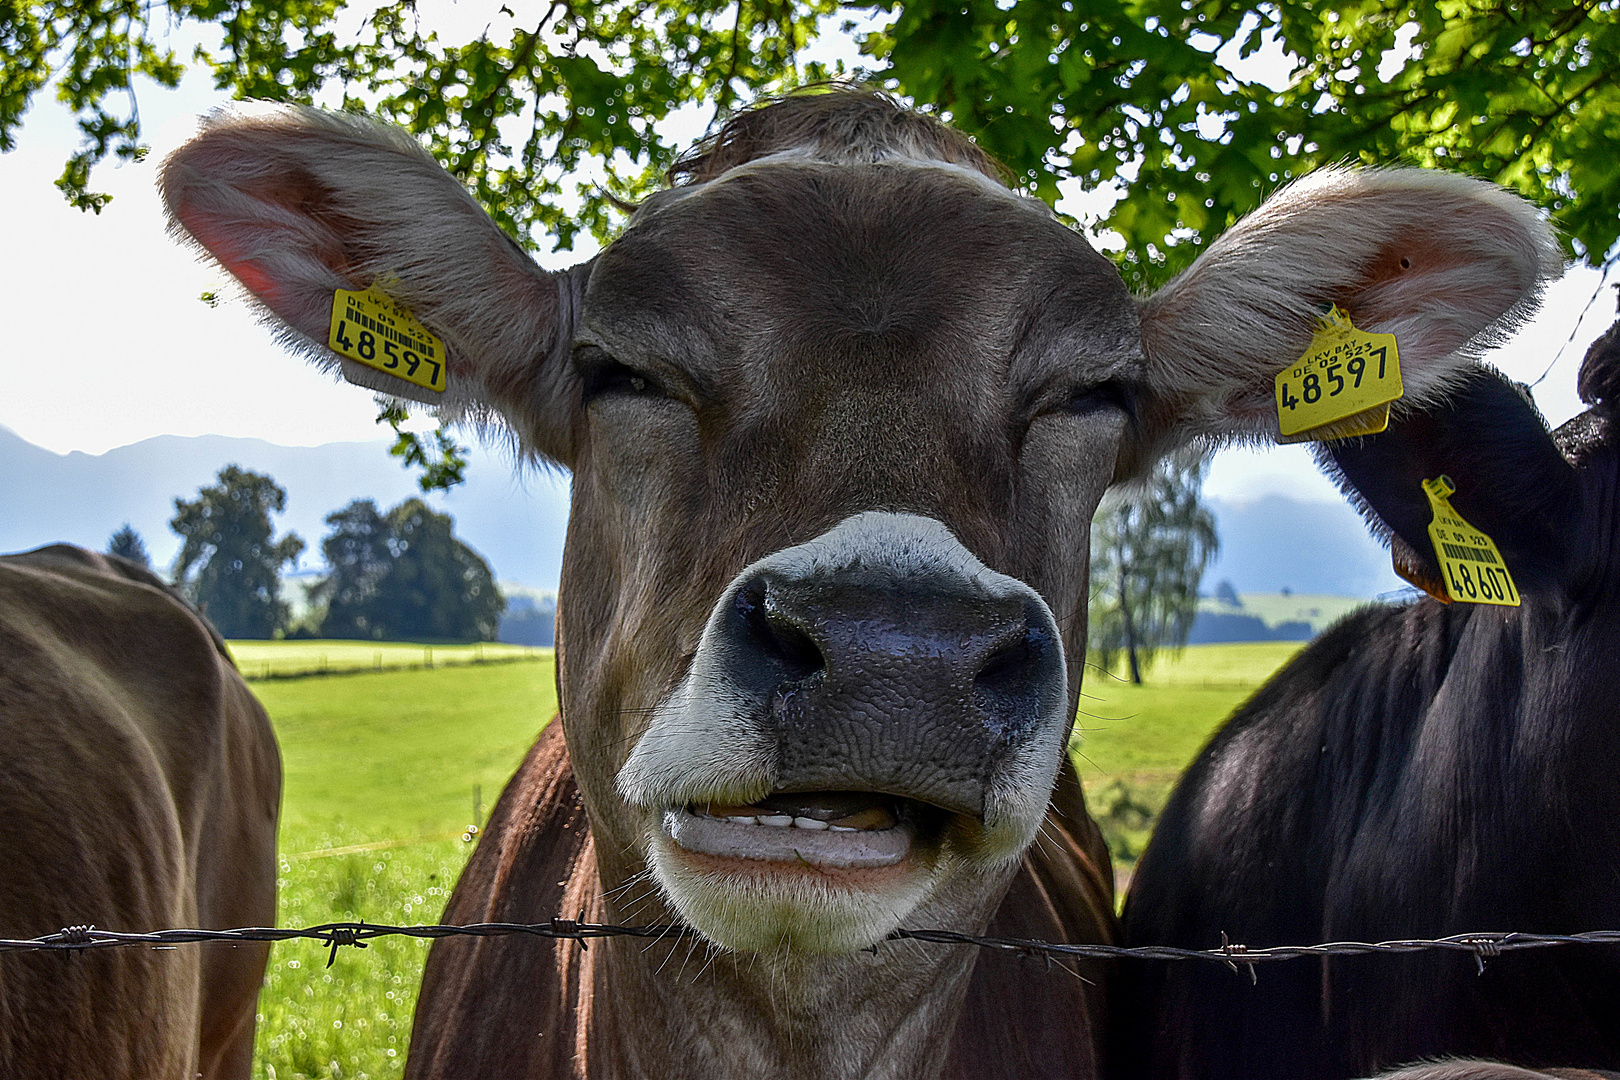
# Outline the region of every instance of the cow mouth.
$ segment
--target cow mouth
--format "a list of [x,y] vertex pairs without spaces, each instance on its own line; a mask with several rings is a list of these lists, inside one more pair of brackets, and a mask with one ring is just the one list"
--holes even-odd
[[696,802],[665,812],[664,827],[671,840],[683,850],[701,855],[854,870],[891,867],[906,859],[918,839],[936,836],[942,829],[947,812],[915,800],[886,794],[859,792],[778,792],[750,804]]

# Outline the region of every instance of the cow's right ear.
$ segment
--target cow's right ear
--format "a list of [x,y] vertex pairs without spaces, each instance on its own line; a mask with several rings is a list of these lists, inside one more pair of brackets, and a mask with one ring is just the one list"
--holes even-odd
[[[571,339],[572,273],[551,275],[536,265],[487,215],[468,192],[403,131],[353,116],[285,106],[249,106],[215,111],[197,136],[168,157],[160,181],[174,231],[198,245],[241,282],[287,345],[361,386],[434,405],[450,418],[499,412],[529,447],[565,465],[571,460],[567,352]],[[382,278],[389,294],[446,343],[446,390],[438,393],[335,354],[326,346],[335,290],[363,290]]]

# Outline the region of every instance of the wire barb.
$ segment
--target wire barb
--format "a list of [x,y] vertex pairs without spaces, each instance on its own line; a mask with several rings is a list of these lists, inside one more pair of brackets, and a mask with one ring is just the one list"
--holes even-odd
[[1477,936],[1460,939],[1472,949],[1477,966],[1477,974],[1482,976],[1485,972],[1485,960],[1489,958],[1495,958],[1501,955],[1501,941],[1495,937]]
[[366,927],[363,921],[353,925],[334,925],[328,928],[326,934],[326,943],[328,950],[328,956],[326,967],[330,968],[335,960],[338,948],[342,946],[353,946],[359,949],[364,949],[369,947],[366,941],[360,939],[359,935],[365,932]]
[[[1221,933],[1221,943],[1220,952],[1228,957],[1248,954],[1248,947],[1242,944],[1230,943],[1227,933],[1224,929]],[[1225,963],[1233,973],[1238,973],[1238,964],[1242,963],[1249,976],[1252,985],[1257,985],[1257,974],[1253,962],[1235,961],[1228,959]]]
[[577,941],[582,951],[588,951],[589,946],[581,929],[581,925],[585,919],[582,911],[578,920],[565,919],[554,917],[548,923],[553,936],[560,938],[570,938]]

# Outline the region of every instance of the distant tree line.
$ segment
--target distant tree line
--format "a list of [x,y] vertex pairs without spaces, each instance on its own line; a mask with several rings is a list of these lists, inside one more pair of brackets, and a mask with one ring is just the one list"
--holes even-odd
[[[283,511],[287,494],[271,477],[230,465],[220,471],[215,484],[201,488],[194,500],[177,499],[170,527],[183,541],[172,578],[227,638],[267,638],[291,632],[293,636],[387,640],[495,640],[505,602],[486,561],[454,535],[454,520],[413,497],[384,513],[369,499],[357,500],[325,517],[331,530],[320,546],[330,571],[308,590],[311,607],[296,626],[290,626],[291,608],[281,597],[281,569],[302,555],[306,543],[294,533],[275,538],[270,514]],[[150,559],[140,536],[126,523],[110,538],[108,552],[149,566]]]

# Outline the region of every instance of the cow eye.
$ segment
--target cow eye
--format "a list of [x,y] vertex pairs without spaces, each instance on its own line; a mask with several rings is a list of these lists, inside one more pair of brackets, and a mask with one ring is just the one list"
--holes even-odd
[[1074,390],[1065,406],[1065,411],[1078,416],[1091,414],[1106,409],[1114,409],[1134,417],[1136,409],[1136,401],[1134,389],[1125,383],[1110,380],[1088,387],[1079,387]]
[[576,352],[575,361],[583,382],[583,398],[586,404],[604,395],[617,395],[641,397],[664,397],[664,390],[654,379],[616,360],[596,347],[584,347]]

